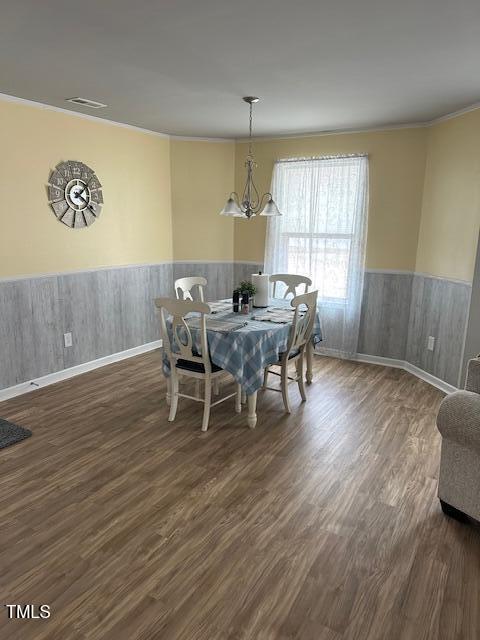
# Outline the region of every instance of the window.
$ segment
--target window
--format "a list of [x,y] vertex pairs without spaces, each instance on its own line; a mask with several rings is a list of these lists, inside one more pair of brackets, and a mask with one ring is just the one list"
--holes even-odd
[[364,156],[339,156],[322,158],[281,160],[275,163],[272,185],[273,196],[283,216],[269,219],[268,225],[265,264],[266,271],[270,273],[295,273],[309,276],[313,282],[313,288],[318,290],[320,304],[348,308],[343,317],[344,322],[349,323],[346,331],[358,332],[363,279],[367,217],[368,157]]
[[340,302],[348,298],[352,250],[358,225],[358,217],[363,215],[363,202],[359,202],[364,191],[366,157],[340,157],[321,159],[280,161],[275,165],[274,180],[274,197],[283,215],[279,218],[274,250],[283,264],[273,270],[307,275],[312,278],[321,299]]

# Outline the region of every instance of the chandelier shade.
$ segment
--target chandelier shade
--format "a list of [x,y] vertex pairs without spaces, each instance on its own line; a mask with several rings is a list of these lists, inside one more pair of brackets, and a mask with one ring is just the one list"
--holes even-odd
[[250,105],[249,134],[249,152],[245,164],[247,175],[246,182],[241,201],[237,193],[232,192],[220,214],[225,216],[238,217],[249,219],[257,215],[262,216],[280,216],[281,214],[273,198],[271,193],[265,193],[260,197],[253,178],[253,173],[256,165],[253,154],[252,127],[253,117],[252,111],[254,103],[258,102],[260,98],[249,96],[242,99]]
[[244,217],[244,214],[237,203],[235,197],[232,197],[238,194],[232,193],[228,199],[224,207],[220,213],[225,216],[236,217]]
[[260,215],[267,216],[280,216],[281,214],[279,210],[271,195],[272,194],[266,194],[270,196],[270,198],[264,208]]

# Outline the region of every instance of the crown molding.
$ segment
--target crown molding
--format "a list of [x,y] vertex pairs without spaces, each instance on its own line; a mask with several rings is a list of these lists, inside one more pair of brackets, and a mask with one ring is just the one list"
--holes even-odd
[[98,123],[101,123],[126,129],[135,131],[141,133],[167,139],[171,138],[169,135],[132,125],[125,123],[112,120],[77,111],[67,109],[10,95],[8,94],[0,93],[0,101],[15,103],[40,109],[60,113]]
[[428,122],[425,126],[430,126],[452,119],[465,114],[469,113],[478,109],[480,109],[480,101],[463,108],[447,114],[438,117]]
[[[379,132],[403,129],[425,128],[429,124],[424,122],[416,122],[412,123],[395,124],[372,127],[345,129],[336,129],[310,132],[298,133],[299,134],[292,133],[281,135],[261,136],[253,138],[257,142],[288,139],[293,139],[315,137],[321,137],[335,135],[343,135],[361,133]],[[247,143],[248,137],[236,138],[236,142]]]
[[[0,101],[11,102],[72,116],[95,122],[123,128],[145,134],[172,140],[197,142],[228,143],[236,142],[243,143],[247,142],[248,138],[199,137],[195,136],[180,136],[163,133],[117,121],[55,106],[7,94],[0,93]],[[480,101],[455,111],[443,115],[430,120],[410,123],[390,124],[361,128],[333,129],[299,133],[277,134],[255,137],[254,140],[258,142],[302,138],[368,133],[407,129],[426,128],[471,112],[480,109]]]
[[[368,133],[406,129],[427,128],[435,125],[474,111],[480,109],[480,101],[458,110],[427,121],[376,126],[372,127],[345,129],[336,129],[313,132],[309,133],[307,132],[297,134],[293,133],[282,135],[261,136],[254,138],[256,142],[316,137],[320,137],[334,135],[342,135]],[[236,142],[243,143],[249,142],[247,137],[236,138]]]
[[224,143],[235,143],[237,139],[233,138],[229,138],[195,137],[188,136],[168,135],[172,141],[180,141],[201,142]]

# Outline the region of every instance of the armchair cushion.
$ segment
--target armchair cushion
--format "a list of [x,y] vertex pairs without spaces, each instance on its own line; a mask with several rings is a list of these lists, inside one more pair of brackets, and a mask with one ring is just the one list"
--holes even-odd
[[441,404],[437,418],[437,425],[442,437],[442,444],[438,493],[443,511],[450,516],[463,519],[465,515],[480,521],[480,357],[469,361],[465,391],[457,391],[444,398]]
[[457,391],[445,397],[441,404],[437,418],[437,425],[442,437],[461,445],[474,450],[480,454],[480,395],[469,391]]
[[469,360],[467,370],[467,375],[466,379],[465,390],[480,394],[480,357],[477,356],[476,358]]

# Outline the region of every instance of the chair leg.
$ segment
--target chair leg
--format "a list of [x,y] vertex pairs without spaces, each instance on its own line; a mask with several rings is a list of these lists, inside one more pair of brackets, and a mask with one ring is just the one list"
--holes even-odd
[[288,387],[288,361],[282,362],[281,375],[281,381],[282,395],[286,412],[291,414],[290,402],[289,404]]
[[172,368],[171,375],[171,388],[170,409],[168,421],[172,421],[175,419],[178,405],[178,396],[179,386],[178,377],[175,368]]
[[196,379],[195,382],[195,396],[196,398],[200,398],[200,379]]
[[166,397],[166,402],[169,407],[171,403],[171,376],[168,376],[166,379],[167,388]]
[[309,340],[306,346],[306,380],[308,385],[312,384],[313,378],[313,358],[314,348],[311,340]]
[[304,403],[307,399],[306,397],[304,381],[304,356],[303,352],[302,352],[296,363],[297,367],[297,380],[301,396]]
[[217,376],[213,381],[213,392],[215,396],[218,396],[220,392],[219,379]]
[[237,383],[236,387],[235,408],[236,413],[240,414],[241,412],[242,406],[241,401],[242,393],[242,389],[241,385]]
[[268,381],[269,367],[265,367],[264,371],[263,388],[266,388],[267,386]]
[[212,382],[210,376],[206,376],[205,381],[205,392],[204,407],[202,427],[202,431],[207,431],[208,427],[210,411],[211,400],[212,388]]
[[241,402],[242,404],[246,404],[247,400],[245,391],[242,388],[241,397]]

